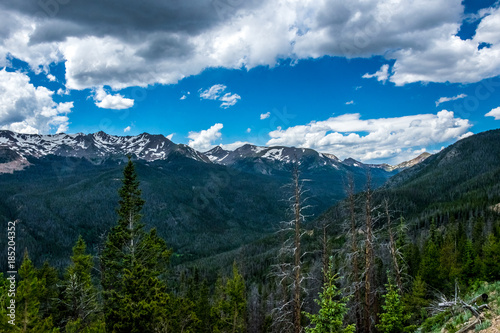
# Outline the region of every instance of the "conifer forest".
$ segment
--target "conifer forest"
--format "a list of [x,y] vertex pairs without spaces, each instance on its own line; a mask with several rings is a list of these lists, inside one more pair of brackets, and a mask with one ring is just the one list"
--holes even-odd
[[[0,332],[7,332],[258,332],[351,332],[465,332],[464,327],[478,330],[491,326],[500,311],[500,232],[500,149],[497,144],[500,132],[496,130],[466,138],[394,176],[381,186],[374,183],[372,174],[366,171],[362,183],[350,173],[345,173],[340,181],[344,197],[319,214],[314,214],[311,185],[298,163],[286,170],[286,180],[279,188],[285,201],[276,206],[285,210],[284,218],[265,236],[214,254],[189,256],[167,242],[164,231],[147,224],[144,214],[149,204],[137,167],[144,167],[130,156],[119,165],[120,176],[115,195],[113,221],[106,231],[96,236],[80,225],[65,251],[40,241],[23,243],[17,258],[4,258],[6,262],[19,261],[15,279],[5,268],[0,276]],[[20,219],[10,224],[18,237],[28,231]],[[50,261],[36,245],[61,252]],[[187,236],[193,244],[203,242],[194,233]],[[83,209],[97,215],[90,203]],[[8,216],[8,205],[2,205],[2,214]],[[15,315],[9,310],[15,299]]]

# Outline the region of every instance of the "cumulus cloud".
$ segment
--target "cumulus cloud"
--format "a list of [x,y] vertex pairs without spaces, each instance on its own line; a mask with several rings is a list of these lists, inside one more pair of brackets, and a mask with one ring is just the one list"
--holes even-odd
[[388,73],[389,67],[389,65],[388,64],[384,64],[380,69],[380,70],[372,74],[367,73],[362,76],[362,78],[375,78],[379,81],[386,82],[389,76],[389,71]]
[[496,120],[500,120],[500,107],[498,107],[491,110],[491,111],[486,114],[485,115],[485,116],[490,117],[494,117],[495,119]]
[[30,83],[29,77],[23,73],[13,72],[8,72],[4,69],[0,71],[0,128],[22,133],[41,134],[45,134],[53,132],[54,130],[58,133],[67,131],[69,123],[68,113],[70,113],[73,107],[73,102],[65,102],[57,103],[52,100],[53,92],[42,86],[36,87]]
[[127,126],[126,129],[125,127],[123,131],[126,133],[130,131],[131,130],[131,126]]
[[465,94],[459,94],[459,95],[452,97],[443,97],[439,98],[439,100],[434,103],[436,103],[436,107],[440,105],[440,104],[445,102],[452,101],[460,99],[467,97],[467,95]]
[[452,111],[443,110],[435,114],[423,114],[391,118],[383,118],[362,120],[360,114],[347,114],[335,117],[322,121],[313,121],[306,125],[300,125],[284,129],[278,129],[269,133],[270,139],[266,145],[282,145],[309,148],[343,157],[351,157],[365,161],[375,161],[379,159],[385,159],[395,162],[399,162],[413,151],[421,149],[427,146],[459,139],[464,136],[472,125],[468,120],[455,117]]
[[251,128],[247,128],[246,132],[249,133],[250,133],[252,129]]
[[111,95],[106,92],[103,87],[98,87],[100,88],[95,89],[94,94],[95,105],[100,108],[109,109],[119,110],[131,108],[135,104],[133,99],[126,98],[119,94]]
[[189,140],[188,145],[192,148],[201,151],[207,151],[214,147],[213,142],[221,137],[221,132],[219,131],[223,128],[223,124],[219,123],[216,123],[208,129],[197,132],[191,131],[188,135]]
[[[171,84],[191,75],[199,74],[207,68],[251,68],[261,65],[274,66],[279,59],[299,60],[326,56],[338,56],[348,58],[382,56],[395,62],[390,72],[380,71],[371,75],[381,81],[389,80],[399,85],[420,81],[469,83],[500,75],[500,7],[496,6],[481,12],[477,19],[479,23],[476,33],[471,39],[463,40],[456,36],[465,16],[462,0],[427,0],[403,1],[381,0],[328,0],[313,1],[259,0],[228,3],[222,11],[216,6],[218,2],[197,0],[180,2],[168,2],[123,0],[118,7],[114,1],[89,0],[84,2],[73,1],[57,5],[57,15],[50,15],[55,8],[46,9],[49,13],[43,19],[36,15],[42,9],[37,1],[0,2],[4,19],[0,25],[0,66],[5,65],[9,55],[27,62],[32,69],[48,71],[50,64],[64,61],[66,68],[66,86],[70,89],[83,89],[108,85],[114,89],[153,84]],[[481,49],[478,45],[490,45]]]
[[221,108],[227,108],[236,104],[241,97],[237,94],[227,93],[223,94],[227,87],[221,84],[217,84],[207,89],[200,92],[200,98],[204,99],[213,100],[217,100],[222,101]]
[[271,114],[270,112],[266,112],[268,113],[260,114],[260,119],[263,120],[269,118]]
[[354,101],[352,100],[347,102],[346,101],[345,105],[350,105],[354,104]]

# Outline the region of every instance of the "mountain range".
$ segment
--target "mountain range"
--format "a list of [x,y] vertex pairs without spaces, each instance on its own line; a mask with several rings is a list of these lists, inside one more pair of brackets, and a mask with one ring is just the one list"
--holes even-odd
[[[183,144],[176,144],[164,136],[145,133],[135,136],[117,136],[109,135],[101,131],[93,134],[60,134],[50,135],[24,134],[4,130],[0,132],[0,173],[11,172],[15,170],[21,170],[29,165],[28,157],[40,158],[48,155],[84,158],[95,163],[102,163],[105,159],[121,158],[126,155],[130,155],[137,159],[149,162],[167,159],[170,154],[176,153],[200,162],[221,164],[227,166],[234,166],[248,170],[252,169],[263,174],[270,174],[276,170],[284,170],[286,165],[292,163],[302,164],[309,169],[328,167],[339,169],[346,166],[354,167],[383,169],[388,172],[403,170],[425,159],[429,154],[424,153],[415,159],[395,166],[384,164],[364,164],[351,158],[342,161],[332,154],[321,153],[311,149],[290,147],[259,147],[254,145],[246,144],[232,151],[224,150],[220,145],[203,153]],[[249,169],[248,162],[255,164]]]
[[155,227],[177,254],[173,258],[193,259],[216,255],[255,241],[273,233],[280,222],[288,218],[288,188],[291,166],[298,164],[308,192],[310,209],[307,215],[318,216],[345,196],[345,184],[349,174],[354,180],[357,191],[364,190],[368,171],[374,188],[382,186],[388,179],[429,157],[424,155],[398,166],[365,164],[349,158],[342,161],[333,155],[316,152],[311,149],[287,147],[261,147],[246,145],[230,151],[217,147],[203,154],[188,146],[174,143],[164,136],[144,133],[137,136],[115,136],[100,132],[92,134],[67,134],[45,135],[22,134],[0,130],[0,218],[2,222],[20,219],[18,247],[31,249],[34,261],[40,263],[47,259],[57,266],[64,266],[66,256],[80,233],[91,247],[98,247],[103,236],[115,222],[119,186],[126,155],[131,155],[134,160],[146,204],[143,211],[143,220],[150,227]]

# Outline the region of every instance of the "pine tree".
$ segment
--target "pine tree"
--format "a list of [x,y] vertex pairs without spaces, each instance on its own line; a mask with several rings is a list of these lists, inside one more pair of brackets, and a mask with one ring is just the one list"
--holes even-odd
[[494,235],[495,234],[490,234],[488,237],[486,242],[483,247],[483,263],[484,261],[483,276],[489,281],[495,281],[500,280],[500,243]]
[[412,286],[411,292],[404,295],[403,300],[405,307],[407,313],[411,314],[411,323],[415,324],[424,319],[427,314],[425,308],[429,305],[429,301],[426,298],[427,291],[426,290],[426,285],[419,274],[415,279]]
[[93,266],[91,254],[86,254],[86,245],[81,235],[73,248],[73,255],[71,258],[72,263],[68,268],[66,274],[64,295],[63,302],[67,319],[66,330],[80,331],[93,326],[99,325],[100,319],[95,315],[98,311],[97,292],[92,284],[91,277],[91,271]]
[[19,270],[20,281],[17,289],[16,300],[16,305],[17,309],[16,314],[16,325],[19,329],[19,332],[27,333],[28,332],[58,332],[58,330],[53,327],[52,317],[42,318],[40,315],[40,297],[43,293],[45,289],[45,281],[38,278],[36,269],[29,258],[27,250],[25,251],[23,261]]
[[461,275],[462,279],[467,285],[471,285],[474,282],[480,278],[480,275],[483,270],[482,267],[482,263],[480,259],[474,249],[473,242],[468,239],[465,245],[464,255],[462,259],[463,264],[462,265]]
[[384,303],[382,306],[383,312],[379,315],[380,321],[376,326],[380,333],[399,333],[407,331],[405,327],[405,322],[409,320],[412,314],[404,312],[404,306],[400,296],[397,288],[391,280],[386,286],[387,288],[387,294],[382,296],[384,299]]
[[206,281],[200,279],[199,271],[195,269],[193,276],[188,279],[187,284],[187,291],[184,297],[194,303],[192,309],[199,321],[199,324],[195,326],[195,332],[211,332],[211,326],[206,324],[209,323],[211,319],[211,309],[209,297],[209,289],[207,285]]
[[58,270],[50,265],[46,260],[42,267],[37,270],[37,276],[39,280],[45,282],[45,287],[42,291],[39,298],[40,304],[40,314],[42,318],[53,316],[52,317],[56,323],[60,319],[61,313],[59,305],[60,287],[60,283]]
[[424,282],[435,288],[440,288],[443,281],[439,280],[440,268],[440,262],[439,264],[440,256],[439,249],[435,242],[432,240],[437,238],[431,233],[431,236],[427,242],[425,246],[420,264],[419,270],[419,274],[422,278]]
[[140,212],[145,202],[141,197],[141,192],[134,165],[129,156],[128,164],[124,167],[122,186],[119,191],[118,223],[108,234],[101,256],[101,283],[103,288],[104,304],[104,313],[107,332],[147,332],[152,331],[164,321],[165,313],[170,297],[167,293],[165,284],[159,278],[160,274],[164,273],[171,253],[168,249],[164,240],[158,237],[155,228],[148,232],[144,231],[144,224],[142,224]]
[[246,314],[247,306],[245,282],[238,270],[235,262],[233,265],[233,276],[224,283],[220,278],[217,284],[215,303],[213,309],[213,313],[216,323],[214,328],[214,332],[235,333],[246,332]]
[[337,300],[340,296],[340,292],[335,285],[337,278],[336,276],[332,274],[332,264],[330,263],[328,271],[324,272],[326,279],[319,297],[315,301],[320,307],[319,313],[317,314],[304,313],[311,322],[312,327],[306,327],[306,333],[351,333],[355,332],[355,325],[351,324],[346,326],[342,323],[344,322],[344,317],[348,311],[346,304],[348,300],[345,296]]

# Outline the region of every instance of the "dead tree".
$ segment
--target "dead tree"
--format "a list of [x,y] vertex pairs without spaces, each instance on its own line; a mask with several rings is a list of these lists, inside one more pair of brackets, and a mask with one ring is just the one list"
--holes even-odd
[[349,175],[346,187],[347,201],[346,199],[347,209],[347,216],[344,229],[347,241],[346,242],[344,253],[342,253],[345,260],[344,268],[346,280],[348,284],[346,289],[350,290],[350,294],[353,296],[350,308],[355,317],[356,328],[359,332],[362,328],[362,320],[363,316],[361,288],[361,276],[360,265],[361,257],[359,241],[360,243],[360,229],[357,222],[356,207],[357,206],[355,192],[355,186],[353,176]]
[[279,263],[273,266],[273,272],[278,281],[278,287],[281,291],[282,299],[273,310],[273,315],[274,319],[273,324],[279,332],[285,332],[302,333],[301,321],[303,300],[301,295],[305,292],[303,283],[305,278],[302,269],[302,260],[303,254],[301,248],[301,240],[304,233],[302,229],[302,224],[305,218],[303,211],[308,208],[304,204],[304,191],[298,168],[296,165],[292,172],[292,180],[291,185],[293,193],[289,200],[293,218],[289,221],[282,223],[281,228],[279,232],[286,235],[279,253]]
[[375,259],[374,250],[375,246],[374,227],[374,221],[372,212],[373,206],[373,193],[371,187],[371,176],[369,172],[367,174],[367,182],[365,194],[365,222],[364,231],[365,235],[364,244],[365,253],[364,280],[364,321],[363,325],[364,329],[363,331],[367,333],[374,331],[375,317],[377,313],[376,304],[375,266]]
[[[471,312],[474,316],[474,320],[470,321],[458,330],[457,333],[464,333],[474,328],[474,326],[481,323],[484,318],[482,311],[485,309],[490,309],[487,303],[488,299],[488,294],[483,294],[478,296],[474,298],[467,303],[457,296],[457,292],[456,290],[454,300],[451,301],[442,296],[438,302],[433,304],[430,308],[432,312],[437,313],[448,310],[451,310],[456,312],[460,310],[467,310]],[[456,286],[457,289],[457,283]]]
[[403,292],[402,274],[401,268],[399,262],[401,255],[397,247],[395,237],[395,233],[392,227],[392,223],[391,216],[389,209],[389,204],[388,199],[384,199],[383,206],[384,204],[384,211],[388,230],[389,238],[389,248],[391,256],[394,273],[397,286],[400,294]]

